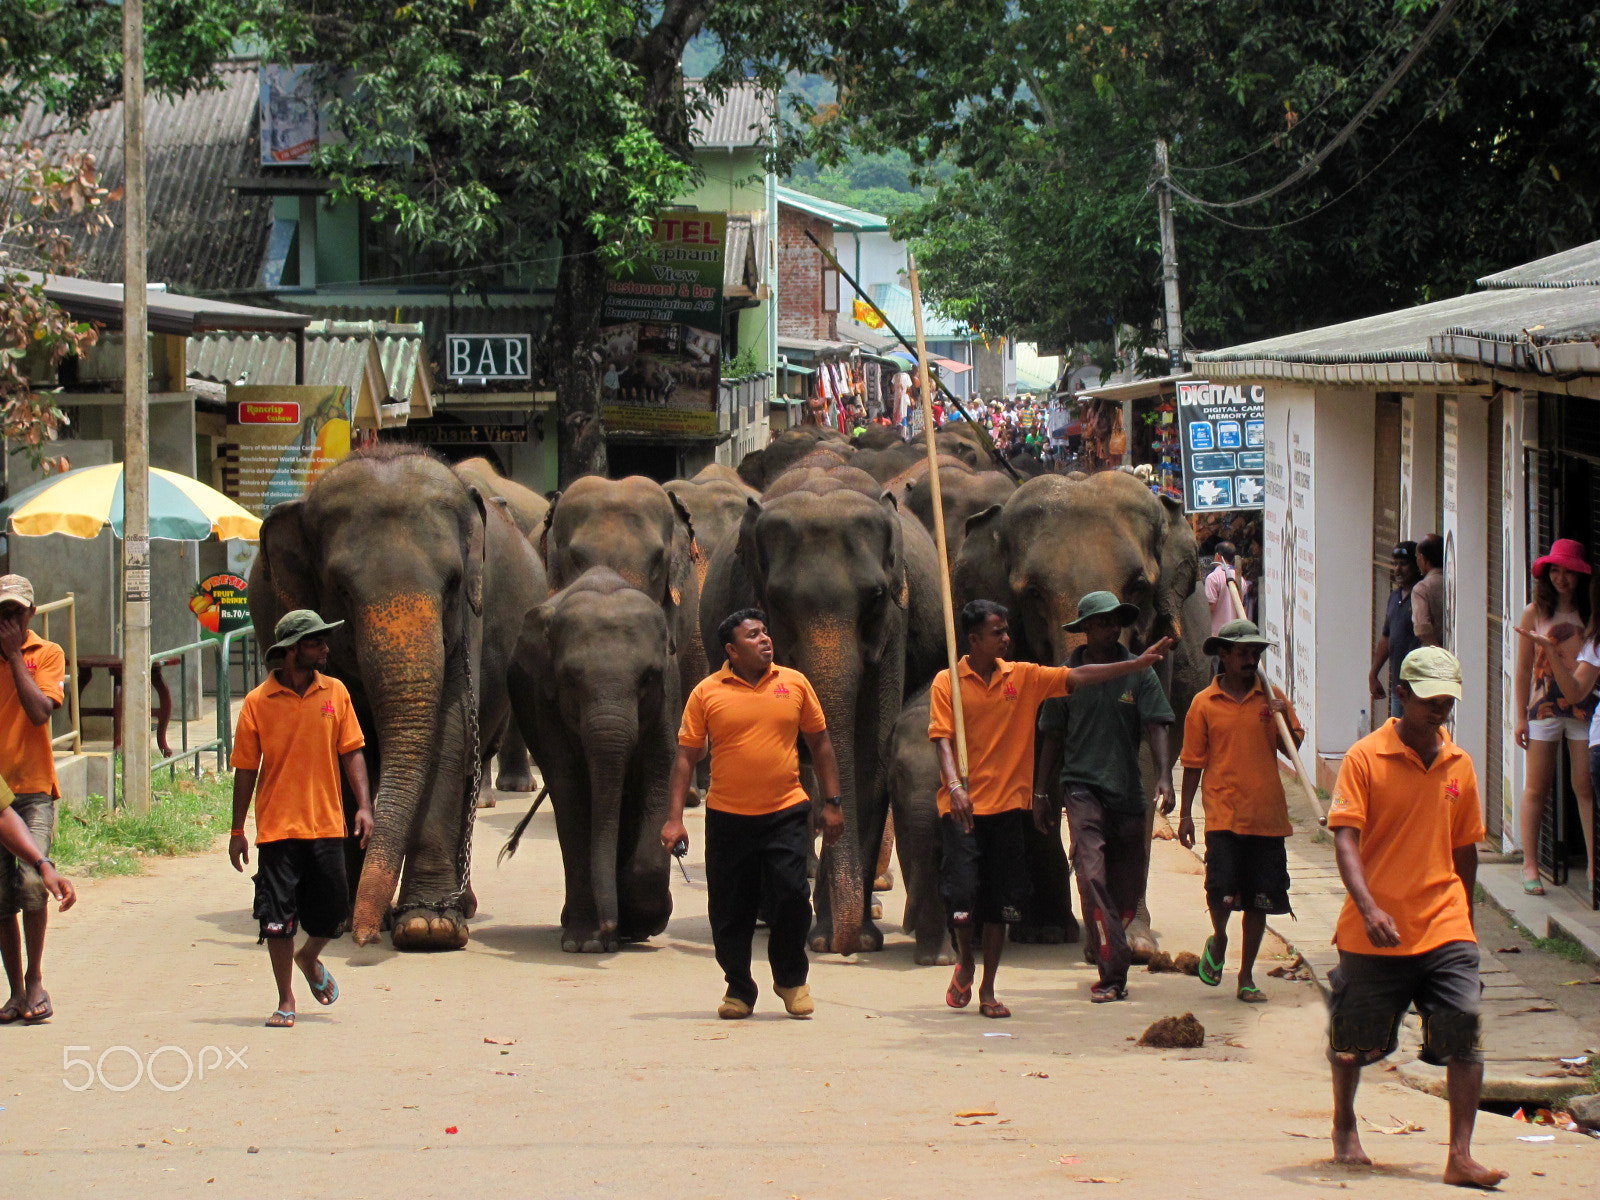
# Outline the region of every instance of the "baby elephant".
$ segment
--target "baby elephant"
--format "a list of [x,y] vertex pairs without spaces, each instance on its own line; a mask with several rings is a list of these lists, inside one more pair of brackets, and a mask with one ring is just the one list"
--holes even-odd
[[606,567],[591,568],[528,615],[512,679],[513,691],[533,701],[518,708],[523,732],[552,797],[565,873],[565,901],[561,917],[563,951],[610,952],[623,941],[645,939],[665,929],[671,910],[669,858],[657,838],[666,815],[668,778],[675,755],[676,730],[666,714],[678,712],[674,651],[661,606]]
[[937,797],[940,781],[936,752],[928,736],[929,692],[925,690],[905,703],[892,733],[888,786],[900,866],[907,890],[903,931],[916,937],[914,960],[919,965],[947,965],[955,962],[946,913],[938,888],[942,853]]

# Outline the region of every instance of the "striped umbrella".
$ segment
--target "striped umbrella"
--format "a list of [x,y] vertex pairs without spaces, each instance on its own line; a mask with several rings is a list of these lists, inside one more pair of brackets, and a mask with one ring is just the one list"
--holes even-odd
[[[123,537],[123,465],[118,463],[74,469],[48,478],[21,491],[0,504],[0,524],[21,536],[39,536],[57,533],[92,540],[109,523],[116,537]],[[214,534],[220,539],[258,540],[261,520],[226,496],[192,478],[154,467],[149,470],[149,537],[170,540],[205,540]]]

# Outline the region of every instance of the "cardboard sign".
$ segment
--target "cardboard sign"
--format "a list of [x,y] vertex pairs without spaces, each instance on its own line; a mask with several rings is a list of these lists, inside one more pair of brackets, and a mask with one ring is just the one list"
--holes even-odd
[[224,492],[254,514],[264,519],[278,503],[298,499],[321,472],[349,453],[351,446],[351,399],[348,387],[315,385],[241,386],[229,388],[228,441],[224,448]]
[[1194,381],[1177,383],[1177,394],[1185,513],[1262,509],[1265,501],[1265,396],[1263,387]]

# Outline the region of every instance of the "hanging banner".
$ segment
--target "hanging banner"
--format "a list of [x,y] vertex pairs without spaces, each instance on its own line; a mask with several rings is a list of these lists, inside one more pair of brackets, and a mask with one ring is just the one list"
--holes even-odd
[[203,637],[219,641],[224,634],[248,627],[251,623],[247,591],[248,581],[239,575],[224,574],[212,576],[196,584],[189,600],[189,607],[202,627]]
[[675,434],[716,434],[720,377],[726,213],[676,213],[656,219],[652,251],[608,281],[601,322],[602,419],[609,431]]
[[1264,388],[1258,385],[1237,385],[1194,381],[1177,383],[1181,462],[1185,513],[1260,509],[1264,507],[1266,445]]
[[224,492],[263,520],[277,504],[299,498],[321,472],[349,453],[351,446],[351,395],[348,387],[312,385],[230,386],[228,393],[229,422],[223,474]]

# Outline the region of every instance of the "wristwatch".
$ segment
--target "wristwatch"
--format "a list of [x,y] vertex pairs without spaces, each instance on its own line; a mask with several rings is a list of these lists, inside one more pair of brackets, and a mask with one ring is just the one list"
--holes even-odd
[[56,865],[53,860],[47,857],[41,857],[34,865],[34,871],[39,872],[45,864],[49,864],[53,869]]
[[836,796],[826,797],[822,801],[825,806],[842,807],[842,797],[835,795]]

